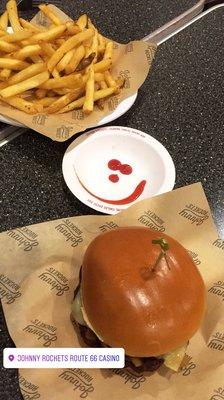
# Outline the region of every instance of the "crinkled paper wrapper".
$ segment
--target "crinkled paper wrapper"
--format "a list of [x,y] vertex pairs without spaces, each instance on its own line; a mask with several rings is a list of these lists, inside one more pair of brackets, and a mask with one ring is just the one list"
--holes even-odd
[[[127,44],[122,44],[114,43],[114,67],[111,69],[115,76],[120,76],[125,78],[125,85],[120,94],[109,98],[105,103],[105,108],[102,112],[95,105],[94,112],[89,115],[85,115],[82,110],[75,110],[71,112],[63,114],[44,114],[30,115],[15,109],[4,103],[0,102],[0,114],[15,120],[36,131],[56,141],[62,142],[69,139],[73,135],[95,126],[105,117],[114,112],[117,107],[122,101],[135,94],[144,82],[147,76],[153,60],[156,48],[156,44],[147,43],[140,41],[134,41]],[[33,20],[37,23],[45,26],[50,22],[40,11]],[[51,4],[50,7],[64,20],[69,20],[70,18],[60,10]],[[100,26],[97,27],[100,31]]]
[[129,369],[100,370],[94,369],[24,369],[19,371],[21,391],[25,399],[62,400],[69,399],[112,400],[172,400],[176,399],[187,400],[216,400],[224,398],[224,243],[218,236],[202,186],[198,183],[140,202],[115,216],[90,216],[72,217],[8,231],[0,235],[1,250],[0,271],[0,293],[7,324],[11,336],[17,347],[68,347],[82,347],[70,318],[70,309],[84,253],[89,243],[96,235],[119,226],[146,226],[173,236],[189,251],[200,271],[207,287],[207,311],[204,322],[198,333],[191,339],[187,351],[187,365],[177,374],[163,367],[153,374],[147,373],[139,374]]

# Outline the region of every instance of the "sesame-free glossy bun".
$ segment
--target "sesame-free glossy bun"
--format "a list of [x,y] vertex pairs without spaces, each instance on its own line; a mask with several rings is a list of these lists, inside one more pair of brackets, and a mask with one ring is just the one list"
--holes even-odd
[[[158,356],[169,352],[185,344],[199,328],[205,311],[205,287],[200,274],[192,259],[185,249],[177,241],[163,233],[141,227],[129,227],[111,230],[96,237],[90,244],[85,254],[83,262],[81,283],[83,307],[93,330],[108,345],[112,347],[123,347],[129,356],[139,357]],[[163,238],[169,243],[169,250],[166,251],[168,264],[163,256],[154,271],[151,270],[161,251],[160,245],[151,243],[153,239]]]

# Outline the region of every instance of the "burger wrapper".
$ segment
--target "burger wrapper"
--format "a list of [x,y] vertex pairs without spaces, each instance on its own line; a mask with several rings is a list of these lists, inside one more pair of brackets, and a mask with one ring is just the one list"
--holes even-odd
[[19,371],[21,391],[25,399],[62,400],[67,399],[80,399],[103,400],[107,399],[164,400],[178,399],[185,400],[216,400],[224,398],[224,260],[224,241],[219,239],[201,183],[197,183],[138,203],[114,216],[90,216],[72,217],[16,229],[1,234],[0,291],[5,317],[10,334],[17,347],[82,347],[70,318],[71,303],[78,280],[79,270],[82,263],[83,255],[90,241],[98,234],[120,226],[146,226],[173,236],[189,251],[202,275],[207,289],[207,312],[203,323],[197,334],[191,339],[187,349],[187,357],[185,366],[180,372],[175,373],[163,366],[154,374],[146,373],[139,374],[129,369],[112,369],[108,370],[92,369],[24,369]]
[[[115,77],[121,76],[125,78],[125,85],[119,95],[114,95],[105,102],[105,110],[99,110],[97,106],[94,107],[94,112],[89,115],[85,115],[82,110],[75,110],[71,112],[63,114],[45,114],[29,115],[14,108],[0,101],[0,114],[9,117],[42,134],[56,141],[62,142],[69,139],[75,134],[82,132],[89,128],[96,126],[107,116],[115,112],[115,110],[121,102],[135,94],[144,82],[147,76],[153,60],[156,49],[156,45],[151,43],[147,43],[140,41],[133,41],[127,44],[114,43],[114,56],[112,72]],[[50,22],[45,15],[40,12],[32,19],[36,24],[44,26],[50,25]],[[71,18],[53,5],[49,5],[61,19],[67,21]],[[100,25],[97,27],[100,32]],[[121,105],[122,109],[126,106]]]

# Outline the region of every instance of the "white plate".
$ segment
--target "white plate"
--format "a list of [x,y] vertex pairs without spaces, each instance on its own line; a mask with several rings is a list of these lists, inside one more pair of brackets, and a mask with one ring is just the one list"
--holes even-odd
[[[135,202],[172,190],[175,182],[175,167],[172,159],[168,152],[162,144],[146,133],[130,128],[112,126],[93,130],[86,133],[71,143],[65,153],[62,165],[63,175],[66,183],[71,192],[83,203],[96,210],[108,214],[115,214],[128,207]],[[127,164],[132,167],[132,173],[128,175],[122,174],[122,169],[114,171],[108,167],[108,162],[112,159],[116,159],[120,161],[122,165]],[[126,204],[112,204],[117,201],[129,197],[139,185],[145,188],[140,196]],[[109,175],[117,175],[118,182],[114,183],[109,180]],[[143,181],[146,181],[145,187]]]

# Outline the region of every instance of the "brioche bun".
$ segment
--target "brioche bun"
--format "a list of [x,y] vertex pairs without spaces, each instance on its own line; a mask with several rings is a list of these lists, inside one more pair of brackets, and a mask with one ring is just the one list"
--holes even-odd
[[[186,343],[195,333],[201,324],[205,309],[205,287],[201,276],[191,257],[181,244],[165,234],[144,227],[128,227],[115,229],[102,234],[95,238],[88,247],[83,260],[81,286],[83,307],[93,330],[102,339],[104,343],[112,347],[123,347],[127,355],[134,357],[146,357],[163,355],[170,352]],[[170,247],[166,252],[166,258],[162,257],[155,268],[156,261],[161,253],[161,245],[152,243],[153,240],[164,238]]]

